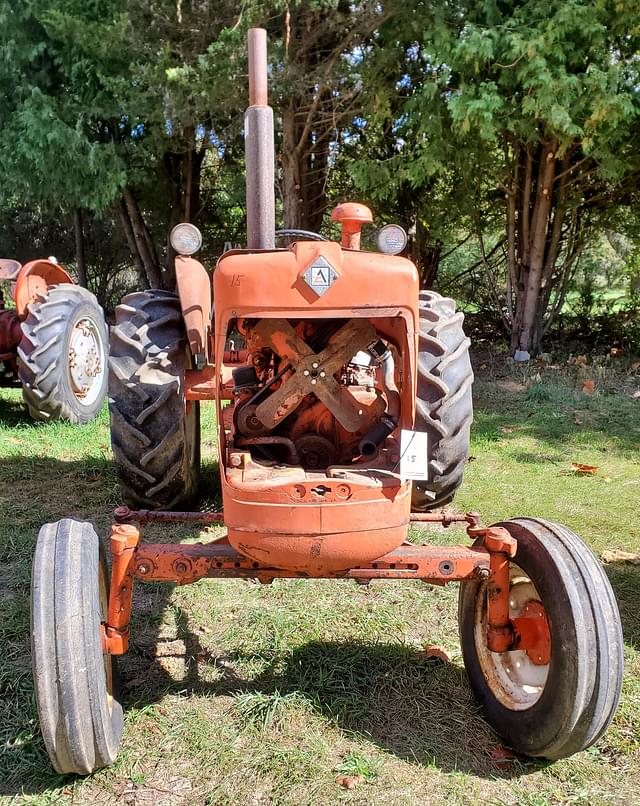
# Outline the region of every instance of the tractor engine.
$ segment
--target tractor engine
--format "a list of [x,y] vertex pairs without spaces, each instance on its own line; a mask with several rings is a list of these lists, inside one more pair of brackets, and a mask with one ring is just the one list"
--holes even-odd
[[294,465],[309,471],[322,471],[333,465],[359,464],[372,460],[398,423],[400,400],[394,377],[395,371],[394,349],[380,336],[371,322],[365,319],[298,320],[290,319],[237,320],[235,326],[246,344],[247,362],[232,371],[234,405],[225,411],[228,430],[233,432],[233,448],[250,451],[253,462],[264,465]]

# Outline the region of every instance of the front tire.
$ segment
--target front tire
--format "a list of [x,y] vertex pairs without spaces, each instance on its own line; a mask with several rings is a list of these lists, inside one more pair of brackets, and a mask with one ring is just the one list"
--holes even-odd
[[184,400],[185,374],[191,364],[178,296],[165,291],[153,290],[128,294],[116,309],[116,322],[111,331],[111,349],[109,361],[109,402],[112,446],[123,498],[131,506],[152,509],[172,509],[188,503],[197,490],[200,459],[199,402]]
[[59,773],[87,774],[112,763],[116,757],[123,729],[123,713],[118,695],[114,657],[102,653],[101,622],[106,621],[109,579],[107,567],[97,534],[90,523],[64,519],[43,526],[38,536],[32,571],[31,598],[31,630],[33,675],[41,732],[52,764]]
[[518,618],[528,605],[544,609],[549,625],[551,652],[548,664],[535,663],[523,650],[495,653],[488,651],[486,633],[487,583],[475,580],[462,582],[459,599],[459,622],[463,658],[470,682],[490,725],[517,751],[526,755],[554,760],[569,756],[590,746],[603,734],[614,716],[621,690],[623,667],[623,640],[619,613],[612,589],[599,561],[577,535],[562,525],[538,519],[519,518],[496,524],[507,529],[518,542],[517,552],[511,563],[510,618]]
[[464,465],[469,452],[470,429],[473,418],[472,390],[473,376],[469,354],[470,341],[463,331],[463,314],[456,311],[455,302],[432,291],[421,291],[419,300],[420,328],[415,431],[428,433],[428,464],[429,480],[414,482],[412,492],[412,511],[425,512],[450,502],[463,479]]
[[23,335],[18,348],[18,370],[25,402],[32,417],[38,420],[50,420],[65,419],[73,423],[84,424],[94,419],[102,408],[107,390],[106,362],[108,351],[108,336],[103,312],[94,295],[79,285],[61,284],[50,288],[39,299],[28,306],[26,319],[21,326]]

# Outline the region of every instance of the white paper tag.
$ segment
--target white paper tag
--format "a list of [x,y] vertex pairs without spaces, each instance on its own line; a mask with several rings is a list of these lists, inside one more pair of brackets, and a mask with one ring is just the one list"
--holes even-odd
[[418,432],[406,429],[401,429],[401,447],[400,474],[403,479],[424,480],[428,480],[428,436],[427,432]]

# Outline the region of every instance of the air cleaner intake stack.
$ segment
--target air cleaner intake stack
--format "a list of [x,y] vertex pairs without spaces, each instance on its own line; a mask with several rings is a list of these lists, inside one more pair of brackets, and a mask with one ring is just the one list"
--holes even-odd
[[267,40],[266,29],[253,28],[248,31],[249,91],[249,106],[246,111],[244,120],[245,138],[247,229],[247,244],[249,249],[268,249],[275,247],[275,225],[274,164],[275,160],[273,112],[268,103]]

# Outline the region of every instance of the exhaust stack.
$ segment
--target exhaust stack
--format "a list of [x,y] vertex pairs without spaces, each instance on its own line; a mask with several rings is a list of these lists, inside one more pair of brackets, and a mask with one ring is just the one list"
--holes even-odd
[[275,156],[273,111],[268,104],[267,73],[267,40],[266,29],[253,28],[248,31],[249,82],[249,105],[244,116],[245,144],[247,228],[247,244],[249,249],[272,249],[275,244],[275,219],[274,170]]

